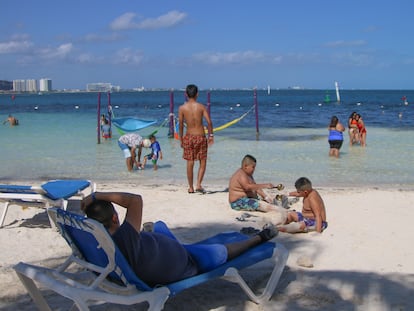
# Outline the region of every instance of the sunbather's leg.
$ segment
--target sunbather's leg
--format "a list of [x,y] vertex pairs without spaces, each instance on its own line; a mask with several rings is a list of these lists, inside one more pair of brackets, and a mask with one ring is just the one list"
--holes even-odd
[[154,223],[154,227],[153,228],[154,232],[160,233],[165,235],[173,239],[178,241],[178,240],[169,229],[166,224],[162,221],[158,221]]
[[273,224],[268,224],[264,226],[263,230],[256,235],[248,239],[228,244],[225,245],[227,249],[228,253],[227,260],[230,260],[240,255],[244,252],[253,247],[264,242],[268,241],[276,236],[277,236],[278,232],[277,228]]
[[291,223],[279,226],[278,227],[279,231],[284,232],[290,233],[294,233],[305,232],[305,228],[306,228],[305,224],[302,222],[291,222]]

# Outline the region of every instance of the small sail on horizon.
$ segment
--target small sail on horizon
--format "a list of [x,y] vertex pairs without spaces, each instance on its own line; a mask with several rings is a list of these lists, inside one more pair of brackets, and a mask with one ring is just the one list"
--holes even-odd
[[267,88],[268,95],[270,95],[271,91],[270,86],[269,84]]
[[335,81],[335,88],[336,92],[337,102],[340,102],[339,87],[339,85],[337,81]]

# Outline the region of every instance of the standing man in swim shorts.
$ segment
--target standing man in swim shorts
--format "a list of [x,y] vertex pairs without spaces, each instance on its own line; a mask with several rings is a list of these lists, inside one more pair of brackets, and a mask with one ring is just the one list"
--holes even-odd
[[[210,117],[206,108],[203,104],[197,102],[198,92],[197,85],[191,84],[186,87],[187,101],[179,107],[179,137],[183,151],[183,158],[187,161],[187,165],[188,193],[193,193],[195,192],[206,193],[202,185],[203,178],[206,170],[208,145],[214,144],[213,126]],[[194,164],[197,159],[199,161],[199,165],[196,187],[194,190],[193,179],[193,174]],[[208,138],[206,138],[203,122],[203,117],[207,123]],[[186,124],[186,133],[184,136],[184,121]]]

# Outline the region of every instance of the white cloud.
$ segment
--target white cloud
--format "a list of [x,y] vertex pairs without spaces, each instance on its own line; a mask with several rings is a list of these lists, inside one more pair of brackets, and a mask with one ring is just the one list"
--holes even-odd
[[91,33],[86,35],[80,40],[78,41],[83,42],[92,42],[96,43],[97,42],[113,42],[122,40],[123,38],[122,36],[116,33],[111,33],[102,35],[96,34]]
[[193,60],[213,65],[230,64],[248,64],[252,63],[265,62],[271,59],[262,52],[250,51],[243,51],[241,52],[230,52],[226,53],[218,52],[204,52],[193,55]]
[[366,42],[363,40],[346,41],[342,40],[336,40],[338,41],[329,42],[325,43],[324,46],[329,47],[336,48],[340,47],[344,47],[361,46],[366,45]]
[[47,48],[39,50],[38,54],[43,58],[48,59],[55,59],[57,58],[62,59],[68,56],[73,49],[73,47],[72,43],[68,43],[60,45],[56,48]]
[[374,32],[378,30],[378,28],[379,27],[373,25],[369,26],[362,30],[365,32],[369,33]]
[[25,52],[32,48],[33,44],[32,42],[26,40],[22,41],[18,41],[12,40],[13,41],[5,42],[0,42],[0,54],[17,53]]
[[365,53],[357,53],[349,52],[347,53],[339,53],[333,56],[332,58],[336,64],[338,64],[346,66],[355,66],[359,67],[364,66],[369,66],[375,63],[375,60],[373,56],[369,54]]
[[119,64],[123,64],[138,65],[142,63],[144,59],[144,56],[142,51],[134,51],[128,48],[118,50],[114,58],[114,63]]
[[129,12],[122,15],[117,18],[110,24],[110,28],[114,30],[121,30],[133,28],[135,28],[131,26],[135,25],[133,22],[133,20],[136,15],[135,13]]
[[176,25],[183,21],[186,17],[187,15],[188,14],[177,11],[171,11],[166,14],[158,17],[154,19],[147,19],[139,23],[139,28],[144,29],[149,29],[168,28]]
[[128,12],[122,15],[117,18],[110,24],[110,28],[113,30],[143,29],[154,29],[167,28],[172,27],[182,22],[186,18],[187,14],[185,13],[174,10],[155,18],[148,18],[138,22],[134,21],[136,14],[131,12]]
[[83,53],[78,56],[77,59],[78,62],[83,64],[94,63],[96,62],[96,57],[94,55],[87,53]]

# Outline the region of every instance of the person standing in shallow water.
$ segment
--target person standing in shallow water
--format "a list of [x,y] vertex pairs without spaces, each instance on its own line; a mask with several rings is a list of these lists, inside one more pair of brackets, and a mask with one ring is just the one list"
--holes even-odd
[[365,127],[364,121],[362,119],[361,115],[359,114],[356,115],[357,125],[360,135],[360,144],[362,147],[366,147],[366,139],[367,131]]
[[3,122],[3,125],[7,123],[11,124],[10,125],[10,126],[14,126],[19,125],[19,123],[18,119],[11,115],[9,115],[7,119]]
[[339,157],[339,151],[343,143],[343,133],[345,130],[344,126],[342,125],[337,117],[338,116],[332,116],[328,129],[329,130],[329,134],[328,141],[330,146],[329,155],[330,156]]
[[[206,169],[207,161],[207,154],[208,146],[214,143],[213,127],[212,122],[206,108],[203,104],[197,102],[198,92],[198,86],[191,84],[186,86],[187,101],[179,107],[179,137],[183,151],[183,158],[187,161],[187,165],[186,169],[189,188],[188,189],[188,193],[192,193],[196,192],[205,193],[202,183]],[[194,164],[197,159],[199,162],[199,167],[197,177],[196,187],[194,190],[193,177]],[[203,118],[207,122],[208,138],[206,136],[203,123]],[[186,132],[184,136],[184,121],[186,124]]]

